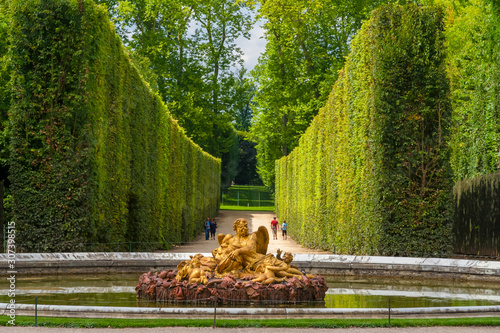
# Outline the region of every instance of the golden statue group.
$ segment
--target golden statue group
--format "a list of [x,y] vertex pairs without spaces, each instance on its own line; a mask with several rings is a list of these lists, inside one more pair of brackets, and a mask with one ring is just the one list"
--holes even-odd
[[244,219],[237,219],[233,224],[233,229],[237,235],[226,234],[218,234],[219,247],[212,251],[212,257],[205,257],[200,254],[193,255],[190,260],[182,261],[175,270],[158,273],[146,273],[140,276],[136,289],[138,298],[160,301],[211,301],[215,295],[220,303],[231,303],[247,301],[269,300],[290,302],[323,300],[327,287],[323,277],[301,273],[297,267],[291,264],[293,257],[291,253],[278,251],[277,255],[267,254],[267,249],[269,242],[269,235],[267,229],[262,226],[255,232],[249,233],[248,222]]

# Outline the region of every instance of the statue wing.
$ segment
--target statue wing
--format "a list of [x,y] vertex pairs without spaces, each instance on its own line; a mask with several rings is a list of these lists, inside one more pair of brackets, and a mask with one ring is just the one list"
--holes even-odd
[[267,254],[267,250],[269,242],[269,234],[267,228],[264,226],[260,226],[256,232],[255,233],[257,237],[256,238],[256,246],[257,244],[256,252],[265,255]]
[[234,236],[231,234],[227,234],[227,235],[220,233],[217,238],[219,243],[219,245],[221,245],[226,242],[231,238]]
[[223,241],[223,239],[224,239],[226,235],[225,235],[221,233],[219,233],[217,238],[218,240],[219,245],[221,245]]

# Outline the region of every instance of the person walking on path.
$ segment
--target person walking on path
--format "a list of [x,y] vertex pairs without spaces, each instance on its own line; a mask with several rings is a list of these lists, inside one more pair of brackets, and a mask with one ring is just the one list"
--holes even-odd
[[210,220],[207,216],[207,218],[205,222],[205,239],[208,240],[209,240],[210,230]]
[[[266,227],[271,235],[270,222],[275,214],[273,212],[239,211],[220,210],[214,217],[217,223],[216,236],[220,233],[226,234],[234,234],[233,224],[236,219],[243,218],[247,220],[251,231],[256,231],[261,226]],[[276,253],[279,248],[284,252],[290,252],[296,254],[334,254],[331,252],[315,249],[310,249],[298,244],[292,237],[285,241],[280,239],[276,241],[271,241],[272,237],[269,235],[268,253]],[[206,241],[204,232],[200,232],[195,240],[177,246],[173,246],[166,252],[173,253],[211,253],[214,249],[215,243]],[[201,231],[205,231],[203,226]],[[204,223],[203,219],[200,223]]]
[[287,238],[287,225],[286,220],[283,220],[282,226],[281,227],[283,240],[286,240]]
[[277,236],[277,228],[279,223],[278,222],[276,219],[276,217],[274,217],[274,218],[271,222],[271,228],[273,236],[273,240],[277,240],[278,239]]
[[215,219],[213,217],[210,222],[210,231],[211,239],[213,240],[217,239],[215,237],[217,227],[217,223]]

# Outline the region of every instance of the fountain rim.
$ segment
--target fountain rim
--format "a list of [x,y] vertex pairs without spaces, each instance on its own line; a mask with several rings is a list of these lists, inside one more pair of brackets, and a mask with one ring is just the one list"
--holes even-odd
[[[328,318],[384,318],[389,315],[400,318],[413,318],[436,317],[445,318],[498,316],[500,312],[500,305],[492,305],[488,306],[433,307],[409,308],[391,308],[389,313],[389,308],[216,308],[216,315],[218,319],[271,319]],[[214,308],[194,308],[144,307],[85,306],[57,305],[36,305],[38,316],[92,318],[111,318],[150,319],[161,318],[166,319],[170,318],[183,319],[206,319],[214,317]],[[31,316],[35,313],[35,304],[16,304],[16,315]],[[4,313],[8,312],[9,303],[0,303],[0,311]]]
[[[339,275],[356,275],[407,278],[458,279],[472,281],[485,281],[500,282],[500,261],[494,261],[471,259],[404,257],[368,256],[326,254],[295,254],[293,263],[300,269],[312,274]],[[175,269],[180,261],[187,260],[196,253],[126,252],[74,252],[70,253],[16,253],[15,258],[15,272],[19,275],[52,275],[72,273],[142,273],[150,271],[159,271],[167,269]],[[7,268],[8,254],[2,253],[0,257],[0,261],[4,263],[6,269],[0,271],[0,276],[8,276],[12,271]],[[211,253],[200,253],[205,256],[211,256]]]

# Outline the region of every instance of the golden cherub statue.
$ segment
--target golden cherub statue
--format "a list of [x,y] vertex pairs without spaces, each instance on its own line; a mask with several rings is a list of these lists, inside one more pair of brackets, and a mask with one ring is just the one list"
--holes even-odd
[[276,282],[281,282],[287,279],[287,278],[296,276],[300,278],[303,276],[303,273],[299,271],[296,267],[290,265],[293,259],[293,255],[289,252],[285,252],[282,260],[281,257],[281,252],[278,248],[278,255],[279,256],[275,257],[271,254],[266,255],[264,259],[259,262],[255,263],[254,266],[256,266],[255,270],[256,278],[251,280],[255,282],[260,282],[263,284],[270,284]]
[[187,278],[189,283],[197,283],[208,284],[207,272],[210,271],[203,268],[202,264],[201,259],[204,258],[201,254],[197,254],[194,256],[190,256],[191,260],[187,261],[183,261],[177,266],[178,272],[176,276],[176,280],[180,283],[183,279]]

